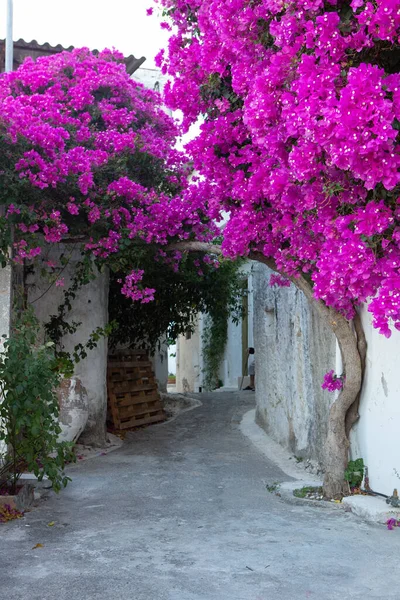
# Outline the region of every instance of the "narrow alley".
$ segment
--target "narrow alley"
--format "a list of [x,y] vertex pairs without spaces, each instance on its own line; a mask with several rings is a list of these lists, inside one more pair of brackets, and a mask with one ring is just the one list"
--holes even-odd
[[201,394],[203,406],[182,414],[172,422],[131,433],[122,449],[68,468],[73,481],[59,496],[53,495],[21,520],[4,525],[0,531],[0,596],[9,600],[74,600],[122,598],[129,600],[271,600],[392,599],[399,599],[398,560],[400,549],[400,531],[387,531],[384,526],[371,526],[344,512],[288,505],[266,490],[266,483],[288,479],[286,475],[260,454],[239,431],[240,418],[254,405],[254,393]]

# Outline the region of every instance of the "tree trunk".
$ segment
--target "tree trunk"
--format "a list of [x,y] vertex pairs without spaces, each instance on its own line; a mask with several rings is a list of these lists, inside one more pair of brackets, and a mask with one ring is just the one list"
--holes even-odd
[[331,407],[328,422],[328,431],[325,446],[325,463],[324,494],[329,498],[341,499],[343,495],[347,490],[348,486],[344,479],[344,473],[348,463],[349,445],[349,439],[345,419],[354,406],[356,412],[352,414],[351,419],[355,418],[358,413],[358,405],[363,373],[361,358],[356,337],[350,325],[340,314],[339,316],[344,321],[337,329],[333,329],[338,341],[341,352],[345,377],[343,388],[338,397]]
[[[361,386],[363,382],[366,362],[367,344],[366,339],[361,320],[360,315],[357,313],[353,321],[355,331],[357,338],[357,342],[358,350],[360,355],[362,372],[362,381]],[[361,387],[360,390],[355,401],[350,407],[346,415],[346,435],[349,439],[350,432],[353,426],[359,420],[359,411],[358,413],[361,392]]]
[[[314,297],[312,285],[302,276],[289,278],[294,285],[303,292],[309,302],[317,311],[321,319],[332,331],[336,337],[341,353],[345,378],[343,387],[338,397],[332,405],[329,413],[328,428],[324,454],[325,477],[323,487],[326,498],[340,499],[348,489],[344,476],[349,456],[349,437],[350,429],[359,417],[358,408],[365,364],[366,350],[366,342],[360,317],[357,313],[353,322],[354,326],[335,310],[326,306],[323,302]],[[222,254],[221,247],[199,242],[180,242],[169,248],[191,251],[200,251],[218,254]],[[286,277],[285,273],[279,271],[273,259],[268,258],[258,252],[249,252],[249,258],[261,262],[274,271]]]
[[[361,389],[365,359],[366,346],[361,321],[358,316],[354,331],[351,323],[335,310],[327,307],[324,303],[314,297],[312,286],[303,276],[298,278],[290,278],[293,284],[303,292],[311,305],[315,307],[320,317],[336,336],[340,350],[343,364],[344,384],[340,394],[331,407],[328,422],[328,429],[324,452],[325,457],[324,462],[325,474],[323,487],[324,495],[328,498],[341,499],[348,486],[344,479],[344,473],[348,463],[349,445],[348,433],[346,429],[346,417],[350,409],[355,406],[357,415],[359,396]],[[363,352],[364,360],[363,362],[359,351]],[[351,418],[355,417],[354,413]]]

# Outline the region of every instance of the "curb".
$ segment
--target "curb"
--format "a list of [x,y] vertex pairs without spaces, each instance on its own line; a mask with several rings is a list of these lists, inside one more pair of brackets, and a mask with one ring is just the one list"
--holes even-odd
[[318,482],[306,480],[295,480],[297,481],[283,482],[282,484],[278,484],[275,495],[281,498],[286,504],[305,506],[335,511],[340,510],[346,510],[344,503],[334,502],[330,502],[322,500],[316,500],[303,498],[299,498],[293,495],[293,491],[296,489],[311,486],[317,487],[322,486],[322,481]]
[[165,421],[161,423],[156,424],[155,426],[162,427],[167,425],[174,421],[182,414],[190,411],[202,406],[204,404],[197,398],[195,398],[189,394],[171,393],[166,393],[162,392],[160,395],[163,401],[168,401],[168,395],[170,400],[174,401],[182,402],[182,404],[189,403],[189,406],[179,409],[176,414],[170,417]]
[[245,413],[240,424],[240,430],[243,435],[250,440],[257,449],[267,458],[275,464],[291,479],[299,480],[298,482],[306,481],[307,485],[321,485],[319,477],[315,475],[308,473],[300,466],[295,463],[293,454],[286,450],[277,442],[270,437],[255,421],[255,408]]
[[113,434],[107,432],[107,438],[110,440],[107,445],[103,448],[96,448],[89,446],[81,444],[75,444],[76,454],[77,458],[76,462],[72,463],[68,465],[68,469],[77,467],[88,460],[102,456],[110,453],[121,448],[124,444],[124,440]]
[[[287,504],[305,506],[327,510],[351,512],[365,521],[372,524],[387,522],[382,515],[389,512],[384,501],[375,497],[361,496],[354,496],[346,498],[340,503],[300,498],[293,495],[293,490],[307,486],[313,486],[318,487],[322,485],[322,481],[315,476],[304,472],[297,464],[288,462],[294,457],[290,453],[271,438],[255,421],[255,408],[245,413],[240,424],[240,431],[265,457],[276,465],[288,476],[291,480],[276,484],[276,490],[269,492],[274,494]],[[377,499],[380,509],[372,508]],[[396,517],[392,510],[391,516]],[[270,485],[275,482],[265,482]],[[400,520],[400,511],[398,511],[399,518]]]

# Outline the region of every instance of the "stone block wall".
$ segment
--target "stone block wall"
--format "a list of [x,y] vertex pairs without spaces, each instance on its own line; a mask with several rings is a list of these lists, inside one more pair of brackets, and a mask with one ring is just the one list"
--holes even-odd
[[321,463],[323,459],[323,445],[325,437],[329,408],[333,398],[332,394],[321,389],[324,374],[336,366],[336,341],[330,330],[321,324],[301,292],[293,285],[288,288],[270,288],[269,279],[272,272],[264,265],[258,264],[254,268],[253,278],[254,298],[254,344],[255,348],[257,421],[275,440],[291,451],[294,455],[315,460]]

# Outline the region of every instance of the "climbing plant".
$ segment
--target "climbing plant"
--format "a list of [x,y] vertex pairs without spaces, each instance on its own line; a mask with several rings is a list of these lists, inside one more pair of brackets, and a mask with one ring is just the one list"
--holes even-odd
[[202,335],[203,379],[204,389],[211,390],[221,387],[224,383],[220,378],[220,369],[228,338],[228,332],[229,318],[238,324],[239,320],[245,317],[243,299],[245,292],[243,286],[243,277],[239,271],[243,261],[237,261],[233,263],[226,263],[226,272],[221,280],[218,293],[213,302],[208,308],[204,324]]
[[[11,244],[15,262],[27,264],[46,256],[49,246],[74,241],[81,244],[84,253],[100,266],[104,264],[121,275],[120,290],[125,297],[145,303],[154,298],[153,290],[142,285],[143,267],[137,264],[135,248],[138,242],[163,247],[180,239],[201,238],[211,240],[215,228],[202,204],[193,197],[188,189],[188,177],[191,168],[184,154],[175,150],[177,131],[173,121],[162,109],[160,96],[128,77],[121,53],[106,50],[95,56],[85,48],[37,59],[28,59],[14,72],[2,75],[0,79],[0,201],[6,212],[0,219],[0,260],[9,260],[8,250]],[[43,260],[41,268],[53,269],[52,261]]]
[[228,338],[228,315],[225,310],[221,313],[213,315],[209,315],[205,318],[202,336],[203,375],[203,380],[204,390],[209,391],[222,387],[224,382],[220,377],[220,368],[225,351]]

